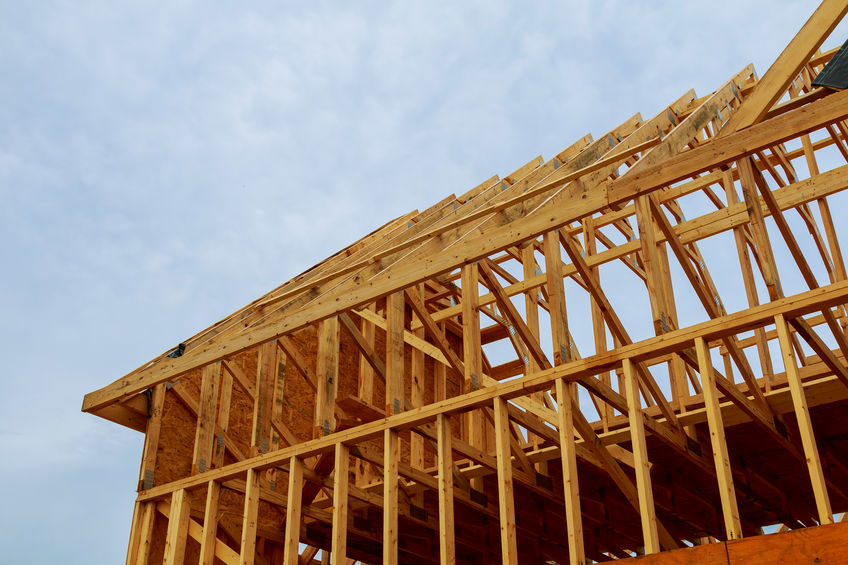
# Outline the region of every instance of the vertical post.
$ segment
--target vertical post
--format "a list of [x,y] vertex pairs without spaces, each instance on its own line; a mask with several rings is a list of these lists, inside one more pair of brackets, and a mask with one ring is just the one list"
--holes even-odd
[[[461,298],[462,312],[464,380],[462,391],[464,393],[474,390],[481,386],[482,372],[482,349],[480,333],[479,304],[479,276],[477,263],[463,265],[461,276],[462,293]],[[484,449],[484,431],[482,414],[480,410],[473,410],[465,414],[465,432],[467,441],[473,446],[479,449]],[[473,480],[472,484],[479,489],[481,485],[480,480]]]
[[[591,311],[595,349],[596,355],[608,351],[606,329],[604,315],[599,303],[594,296],[590,296]],[[600,282],[598,267],[589,267],[588,262],[589,257],[597,253],[595,221],[590,217],[585,217],[583,221],[583,231],[585,251],[590,275]],[[606,432],[609,428],[609,421],[614,415],[613,407],[607,402],[603,402],[601,406],[601,413],[599,416]],[[600,381],[611,387],[611,379],[609,371],[599,374]]]
[[[360,354],[359,369],[359,397],[369,404],[373,403],[373,385],[374,371],[371,365],[365,357]],[[375,325],[364,318],[361,318],[361,332],[367,343],[373,347],[375,342]],[[375,304],[371,303],[364,308],[373,312],[375,309]]]
[[165,545],[165,550],[163,560],[163,565],[182,565],[184,561],[189,518],[190,507],[187,493],[185,489],[180,489],[172,493],[172,497],[169,516]]
[[568,536],[569,560],[570,565],[585,565],[585,554],[583,536],[581,507],[579,495],[576,449],[573,424],[573,400],[566,382],[562,378],[556,380],[556,395],[558,411],[558,421],[561,455],[565,504]]
[[397,565],[398,561],[398,465],[400,457],[400,444],[398,433],[390,428],[386,428],[384,435],[384,474],[383,513],[383,565]]
[[670,316],[666,309],[668,303],[662,278],[662,270],[657,245],[655,229],[648,199],[649,195],[641,195],[634,200],[642,254],[650,303],[654,321],[654,327],[656,335],[661,335],[671,329],[671,322]]
[[241,545],[239,561],[239,565],[253,565],[255,559],[256,545],[256,537],[258,522],[259,492],[260,490],[260,472],[252,468],[248,470],[247,475],[241,539]]
[[164,401],[166,390],[165,383],[153,386],[148,408],[149,416],[146,428],[138,490],[146,490],[154,487],[154,476],[156,457],[161,426]]
[[[411,354],[411,406],[415,408],[423,406],[425,389],[425,365],[424,352],[417,348],[413,348]],[[424,440],[422,436],[412,433],[410,440],[410,463],[414,469],[424,469]],[[412,333],[423,340],[425,336],[425,329],[421,326]],[[419,284],[416,289],[419,297],[424,301],[424,284]],[[416,497],[418,506],[423,506],[423,493]]]
[[[746,228],[744,225],[733,228],[735,241],[748,302],[749,306],[759,305],[759,298],[757,292],[751,260],[746,239]],[[765,379],[765,388],[767,392],[771,390],[771,386],[774,376],[771,357],[765,332],[763,328],[759,327],[754,330],[757,343],[757,350],[763,375]],[[726,168],[722,170],[722,183],[725,188],[726,197],[729,205],[739,203],[739,198],[730,169]],[[726,370],[727,378],[733,382],[732,372]]]
[[723,423],[712,363],[706,341],[701,337],[696,337],[695,342],[702,383],[703,394],[710,435],[724,521],[727,536],[727,540],[742,538],[742,531],[735,493],[733,478],[727,448]]
[[[271,415],[272,421],[278,422],[282,420],[285,401],[285,393],[286,377],[288,358],[284,350],[280,347],[276,347],[275,375],[273,379],[274,385]],[[280,435],[279,431],[272,427],[271,434],[271,450],[275,451],[279,449],[282,442],[288,443],[287,440]],[[279,472],[275,467],[266,472],[270,490],[277,491],[277,476]]]
[[217,539],[217,514],[221,488],[221,484],[216,481],[210,481],[208,484],[203,526],[203,530],[200,545],[200,554],[199,565],[214,565],[215,547]]
[[335,445],[335,466],[333,488],[333,514],[331,552],[332,565],[344,565],[346,561],[346,544],[347,534],[349,475],[349,447],[340,442]]
[[[438,363],[434,363],[434,401],[438,402],[447,398],[447,368],[444,364],[436,362]],[[441,330],[444,331],[443,324],[439,324]]]
[[455,532],[453,498],[453,463],[451,447],[451,433],[447,418],[444,414],[438,414],[436,419],[437,435],[439,518],[440,548],[441,565],[452,565],[456,564],[455,545]]
[[233,378],[232,374],[226,369],[222,374],[220,401],[218,407],[216,427],[215,429],[216,439],[214,447],[213,462],[213,467],[218,468],[224,466],[225,454],[224,440],[228,430]]
[[[538,288],[535,288],[525,293],[526,324],[532,334],[538,341],[539,337],[539,316],[538,309],[539,307]],[[524,280],[529,279],[539,274],[536,269],[535,252],[535,242],[531,241],[526,246],[521,249],[521,258]],[[530,371],[533,372],[540,370],[538,363],[531,356],[530,363]]]
[[387,296],[386,376],[386,415],[399,414],[404,408],[404,311],[405,307],[404,294],[402,289]]
[[222,368],[221,361],[203,367],[194,447],[192,467],[192,474],[201,473],[211,468],[218,397],[218,391]]
[[551,328],[553,343],[553,353],[554,365],[560,365],[571,361],[571,354],[568,330],[567,314],[564,291],[563,274],[558,229],[544,234],[544,241],[546,272],[546,280],[548,291],[551,322]]
[[274,340],[260,345],[256,379],[256,395],[252,421],[251,456],[255,456],[261,453],[267,453],[269,449],[269,443],[271,435],[271,427],[270,423],[273,403],[273,397],[277,373],[277,347]]
[[140,510],[141,511],[139,528],[137,546],[134,555],[128,556],[128,561],[129,565],[147,565],[152,541],[153,530],[156,511],[156,502],[142,502]]
[[137,500],[134,505],[131,527],[130,537],[128,543],[127,555],[125,560],[126,565],[134,565],[137,558],[140,532],[142,524],[143,508],[143,503]]
[[317,370],[317,402],[315,416],[316,437],[321,437],[327,435],[335,429],[335,404],[338,387],[339,320],[335,315],[319,322],[318,335]]
[[656,518],[645,438],[644,426],[637,378],[632,362],[628,359],[623,359],[623,366],[630,428],[638,495],[640,515],[646,554],[660,552]]
[[500,397],[494,397],[494,416],[498,488],[502,562],[503,564],[514,565],[518,564],[515,512],[510,443],[510,434],[507,401]]
[[793,347],[790,339],[789,328],[783,314],[778,314],[775,318],[775,322],[784,365],[804,450],[813,491],[820,524],[830,524],[834,522],[830,503],[817,446],[803,387],[797,367]]
[[781,297],[783,293],[780,283],[772,249],[768,235],[759,196],[757,192],[755,173],[751,158],[746,157],[736,162],[741,186],[749,217],[749,224],[759,257],[758,263],[762,277],[766,285],[771,300],[775,300]]
[[288,497],[287,505],[285,529],[284,556],[284,565],[299,565],[299,542],[301,519],[301,511],[303,480],[303,462],[296,456],[290,457],[289,472]]

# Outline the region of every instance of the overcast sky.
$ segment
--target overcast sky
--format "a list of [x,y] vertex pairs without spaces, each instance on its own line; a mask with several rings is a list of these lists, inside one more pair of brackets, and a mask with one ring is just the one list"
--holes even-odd
[[0,340],[4,362],[0,388],[0,545],[8,563],[119,563],[124,558],[141,451],[141,435],[79,411],[83,395],[110,382],[395,217],[465,191],[497,173],[503,176],[538,155],[548,158],[587,133],[600,135],[638,111],[647,118],[691,88],[706,95],[751,61],[762,74],[815,8],[810,1],[610,2],[401,2],[273,3],[6,2],[0,2]]

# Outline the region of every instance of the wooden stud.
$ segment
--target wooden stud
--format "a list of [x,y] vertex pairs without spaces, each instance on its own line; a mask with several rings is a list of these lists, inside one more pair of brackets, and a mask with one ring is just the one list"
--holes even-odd
[[180,565],[184,562],[190,507],[187,493],[185,489],[179,489],[172,494],[163,561],[163,565]]
[[[423,352],[417,349],[413,349],[411,355],[411,364],[410,403],[412,408],[417,408],[424,405],[424,397],[426,388],[425,371],[425,357]],[[412,434],[410,440],[410,463],[414,468],[424,469],[424,442],[422,437],[418,434]],[[424,327],[413,330],[413,333],[418,337],[424,340],[425,332]],[[423,294],[423,284],[419,284],[417,290],[419,295]],[[423,507],[423,492],[418,501]]]
[[135,544],[135,555],[128,556],[128,565],[147,565],[149,559],[152,542],[154,523],[156,512],[156,502],[140,502],[140,521],[138,530],[137,541]]
[[742,538],[742,529],[737,504],[731,467],[725,438],[725,434],[712,363],[705,340],[701,337],[696,337],[695,343],[702,383],[702,388],[715,465],[724,522],[727,540]]
[[253,413],[251,441],[251,456],[269,452],[269,444],[271,437],[271,423],[273,408],[273,398],[278,374],[277,365],[277,345],[273,342],[268,342],[259,347],[259,357],[257,365],[256,386],[256,395]]
[[127,556],[125,561],[126,565],[134,565],[137,558],[140,539],[140,531],[142,527],[143,509],[143,504],[137,500],[134,504],[130,535],[128,542]]
[[451,431],[447,417],[443,414],[439,414],[436,419],[437,437],[438,491],[440,560],[442,565],[452,565],[456,564],[454,511],[453,504],[454,499],[453,472],[453,461],[451,449]]
[[622,363],[628,406],[628,417],[630,428],[639,503],[639,509],[646,554],[656,553],[660,551],[656,517],[645,438],[643,419],[637,379],[632,362],[626,358]]
[[[359,397],[370,404],[373,403],[373,384],[374,370],[371,363],[364,356],[360,358],[359,369]],[[375,328],[374,324],[361,317],[361,333],[365,342],[373,349],[375,341]],[[374,311],[376,306],[373,302],[365,308]]]
[[383,565],[398,565],[398,468],[400,457],[400,440],[395,430],[387,428],[384,433],[384,467],[383,482],[384,486],[383,497]]
[[333,485],[332,541],[331,546],[332,565],[345,565],[346,559],[347,526],[349,503],[348,499],[349,485],[349,466],[350,458],[348,446],[340,442],[335,445],[335,467]]
[[517,565],[518,561],[515,514],[513,475],[510,444],[510,430],[507,403],[502,397],[494,398],[494,412],[496,443],[497,477],[499,500],[499,513],[500,523],[502,564]]
[[575,438],[574,434],[573,417],[574,409],[572,396],[567,383],[562,379],[556,379],[556,396],[558,411],[558,422],[563,480],[563,487],[568,537],[569,559],[570,565],[585,565],[585,560],[582,517],[579,493]]
[[404,391],[405,387],[404,360],[404,291],[398,291],[391,294],[387,297],[386,366],[386,415],[398,414],[405,409]]
[[148,420],[146,428],[138,490],[148,490],[154,486],[156,461],[163,411],[166,387],[163,383],[152,388],[148,402]]
[[546,282],[548,290],[552,332],[554,365],[560,365],[572,360],[571,346],[569,338],[567,311],[564,289],[562,264],[558,229],[551,232],[545,232],[544,241],[546,272]]
[[244,510],[242,524],[241,541],[239,557],[239,565],[253,565],[256,554],[256,537],[258,525],[258,514],[260,495],[260,480],[261,472],[255,469],[250,468],[247,473]]
[[338,388],[339,325],[338,318],[334,316],[323,320],[319,323],[318,338],[317,377],[317,404],[315,412],[315,437],[320,437],[330,434],[336,428],[335,405]]
[[775,318],[775,322],[782,356],[787,379],[791,392],[795,414],[798,424],[807,465],[815,500],[820,524],[829,524],[834,522],[829,498],[817,445],[802,384],[796,363],[794,350],[790,339],[789,328],[783,314],[778,314]]
[[215,550],[217,539],[217,521],[218,507],[221,489],[221,483],[216,481],[209,481],[207,489],[207,494],[204,515],[202,538],[200,542],[200,554],[199,565],[214,565]]
[[[462,290],[461,302],[462,310],[463,352],[464,378],[462,392],[466,393],[482,387],[483,364],[480,331],[479,304],[479,272],[477,262],[463,266],[461,274]],[[481,411],[474,410],[464,414],[464,438],[473,446],[479,449],[485,449],[485,425]],[[475,478],[472,482],[473,487],[478,490],[482,490],[482,481]]]
[[192,473],[198,473],[203,472],[210,468],[212,463],[218,399],[218,391],[222,370],[221,361],[205,366],[202,375],[199,408],[197,419],[192,466]]
[[231,373],[225,370],[222,376],[220,390],[221,388],[220,398],[216,420],[214,452],[213,455],[213,467],[218,468],[223,467],[225,460],[225,445],[226,435],[228,430],[232,391],[233,377]]
[[299,565],[299,549],[302,508],[303,476],[303,461],[294,454],[289,460],[289,470],[288,499],[286,509],[284,552],[284,565]]
[[641,248],[645,272],[647,276],[646,282],[649,299],[654,320],[654,329],[657,336],[677,328],[670,314],[666,309],[667,301],[658,250],[658,246],[654,224],[650,208],[648,195],[643,195],[635,200],[636,219],[638,224]]

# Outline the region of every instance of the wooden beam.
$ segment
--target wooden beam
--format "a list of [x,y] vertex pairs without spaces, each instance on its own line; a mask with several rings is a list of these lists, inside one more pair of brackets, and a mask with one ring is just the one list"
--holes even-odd
[[502,563],[510,565],[517,565],[518,561],[513,476],[510,446],[510,432],[507,401],[501,398],[494,398],[494,412],[496,443],[497,475]]
[[650,476],[650,470],[645,440],[645,436],[638,385],[633,364],[630,359],[623,359],[623,372],[625,381],[632,446],[639,504],[639,511],[646,554],[656,553],[660,551],[660,546],[657,527],[657,521]]
[[387,320],[386,343],[386,415],[398,414],[405,409],[404,335],[404,291],[401,290],[388,295],[386,300]]
[[134,559],[129,560],[128,565],[147,565],[150,555],[150,551],[153,539],[153,534],[154,522],[156,514],[156,501],[141,502],[141,514],[137,545],[137,550],[134,556],[129,556]]
[[288,497],[286,509],[284,552],[283,565],[298,565],[301,520],[303,483],[303,462],[298,456],[292,455],[289,460],[289,470]]
[[200,473],[211,467],[216,423],[219,384],[221,379],[222,367],[221,361],[208,365],[203,368],[200,392],[200,398],[196,428],[192,466],[192,473]]
[[165,543],[165,550],[163,560],[163,565],[180,565],[184,562],[190,506],[186,489],[179,489],[172,494],[168,524]]
[[465,370],[464,365],[448,342],[443,331],[433,319],[420,296],[412,287],[406,291],[405,297],[407,302],[415,313],[426,332],[447,360],[452,371],[458,379],[463,379]]
[[824,525],[834,522],[826,484],[805,395],[796,364],[795,353],[791,343],[788,325],[783,315],[779,313],[775,318],[775,322],[782,356],[795,410],[795,414],[799,429],[818,514],[819,522]]
[[318,335],[317,370],[317,397],[315,413],[315,437],[327,436],[336,428],[335,405],[338,388],[339,346],[339,318],[334,316],[319,322]]
[[[220,539],[216,539],[214,544],[215,558],[220,560],[226,565],[238,565],[239,555]],[[200,543],[203,537],[203,527],[189,516],[187,531],[188,536]],[[170,505],[160,501],[156,506],[156,510],[166,518],[170,518]]]
[[254,469],[249,469],[247,473],[244,509],[243,514],[240,549],[239,556],[239,565],[253,565],[256,557],[256,538],[258,523],[258,514],[260,495],[260,481],[261,471]]
[[[632,343],[632,339],[609,301],[598,280],[589,268],[584,257],[577,244],[572,237],[560,230],[560,239],[572,263],[587,285],[590,294],[596,301],[614,337],[620,345],[626,345]],[[682,437],[682,432],[677,417],[650,372],[638,362],[637,365],[641,383],[646,387],[646,398],[650,396],[656,401],[668,423],[675,428],[675,434]]]
[[[215,431],[216,440],[215,440],[213,456],[213,468],[219,468],[225,465],[225,453],[226,437],[229,427],[229,421],[232,393],[233,377],[230,371],[223,371],[220,388],[220,400],[218,406],[216,418]],[[226,367],[226,362],[221,364]]]
[[[92,411],[169,379],[173,379],[196,367],[213,362],[253,346],[304,327],[318,319],[370,302],[394,288],[404,288],[516,243],[516,233],[523,240],[557,228],[612,205],[631,200],[635,194],[647,193],[702,171],[708,170],[818,128],[848,115],[848,93],[834,93],[814,102],[787,112],[741,132],[707,142],[646,168],[633,175],[628,174],[587,192],[578,187],[566,188],[530,213],[512,220],[509,229],[493,231],[484,227],[452,243],[451,253],[433,254],[436,250],[425,244],[419,251],[430,254],[425,266],[416,261],[415,266],[394,264],[392,277],[351,277],[349,284],[338,284],[332,291],[315,298],[308,309],[298,312],[281,309],[265,319],[250,332],[227,337],[190,349],[179,358],[164,358],[86,396],[83,405],[84,411]],[[410,254],[408,261],[417,260],[418,254]]]
[[277,364],[277,348],[274,342],[269,342],[259,346],[259,357],[257,361],[256,388],[256,395],[253,413],[251,443],[251,456],[268,452],[271,435],[271,423],[273,407],[273,397],[278,373]]
[[383,482],[384,486],[383,497],[383,565],[398,565],[398,541],[399,537],[398,526],[398,468],[400,457],[400,441],[397,431],[387,428],[384,433],[384,449]]
[[569,385],[562,379],[556,379],[556,396],[559,422],[558,422],[563,480],[563,487],[568,538],[569,556],[569,565],[584,565],[585,561],[582,516],[579,492],[577,463],[573,421],[574,405]]
[[559,230],[544,233],[545,264],[546,268],[546,281],[549,299],[554,365],[559,365],[572,361],[571,344],[569,337],[567,312],[563,278],[563,273],[559,237]]
[[286,353],[288,361],[291,362],[313,390],[317,391],[318,386],[317,377],[308,362],[300,353],[297,347],[291,338],[287,336],[281,336],[277,341],[279,347]]
[[166,384],[158,384],[151,389],[148,405],[149,418],[148,419],[144,442],[138,490],[147,490],[153,487],[155,483],[155,476],[156,458],[161,427],[166,388]]
[[144,504],[136,499],[134,504],[133,515],[131,525],[130,536],[128,541],[127,556],[125,561],[125,565],[134,565],[137,559],[138,551],[140,540],[140,533],[142,526]]
[[[364,424],[333,437],[321,438],[214,470],[208,476],[184,478],[139,494],[139,500],[150,500],[165,496],[177,489],[197,486],[209,480],[222,480],[240,475],[250,468],[268,468],[281,463],[295,453],[305,457],[326,453],[340,440],[353,443],[374,439],[383,435],[386,429],[406,429],[431,422],[438,414],[448,410],[458,413],[490,404],[495,397],[510,399],[543,389],[549,389],[557,378],[563,378],[572,383],[616,366],[624,358],[646,361],[691,347],[695,337],[702,337],[709,342],[771,323],[777,313],[789,318],[805,315],[823,308],[848,302],[848,281],[841,281],[813,291],[809,291],[687,327],[659,337],[649,338],[604,354],[585,358],[523,379],[504,382],[383,420]],[[586,421],[590,435],[583,436],[577,412],[575,414],[575,428],[582,437],[590,437],[590,445],[597,436]]]
[[360,375],[360,397],[370,404],[373,396],[373,382],[367,382],[376,374],[384,383],[386,379],[386,366],[374,348],[374,324],[361,317],[361,323],[367,328],[371,328],[370,339],[358,329],[348,313],[340,313],[339,319],[354,341],[361,354]]
[[217,518],[221,487],[221,483],[216,481],[209,481],[207,489],[207,493],[204,516],[202,537],[200,541],[200,552],[199,565],[214,565],[215,552],[217,541]]
[[[363,355],[360,359],[359,374],[359,397],[371,404],[373,403],[373,379],[376,368],[374,365],[374,359],[366,357],[364,350]],[[365,319],[360,318],[362,341],[369,351],[373,351],[375,343],[375,328],[374,324]],[[374,310],[376,305],[372,303],[366,306],[365,309]],[[383,365],[383,375],[382,380],[385,381],[385,368]],[[346,317],[349,321],[348,315],[344,313],[343,324]],[[375,358],[379,361],[379,356]],[[358,339],[356,344],[359,345]]]
[[489,264],[488,259],[478,264],[480,275],[484,279],[484,283],[495,297],[499,308],[503,314],[510,322],[522,341],[526,345],[531,356],[542,369],[548,369],[552,366],[533,332],[518,312],[516,308],[498,281]]
[[[668,220],[653,197],[648,199],[654,216],[679,262],[708,315],[713,319],[725,313],[719,305],[718,297],[710,293],[706,286],[696,272],[687,252],[675,234]],[[766,402],[759,384],[757,383],[746,357],[735,341],[734,336],[725,340],[725,345],[739,368],[745,381],[754,397],[754,402],[763,413],[770,416],[771,410]]]
[[[483,362],[482,357],[482,348],[480,336],[479,301],[479,271],[477,262],[462,266],[461,276],[462,292],[461,297],[462,317],[464,378],[461,393],[467,393],[482,387]],[[484,424],[482,414],[478,409],[467,413],[463,416],[464,424],[464,438],[476,448],[482,449],[485,445]],[[474,488],[481,490],[481,485],[475,479]]]
[[843,0],[824,0],[743,101],[740,107],[731,117],[719,133],[720,136],[735,132],[759,122],[779,99],[784,95],[788,87],[848,11],[848,4]]
[[708,347],[703,338],[697,337],[695,341],[699,367],[702,381],[702,388],[717,478],[727,540],[742,538],[742,529],[735,492],[732,472],[729,459],[723,423],[713,369]]
[[454,509],[453,461],[451,449],[451,431],[447,416],[440,414],[436,417],[437,439],[438,491],[439,523],[439,537],[440,559],[441,565],[455,565],[456,561]]
[[345,565],[346,561],[347,529],[349,502],[348,498],[349,486],[349,468],[350,456],[348,446],[340,442],[335,445],[335,467],[333,483],[333,509],[331,555],[331,565]]

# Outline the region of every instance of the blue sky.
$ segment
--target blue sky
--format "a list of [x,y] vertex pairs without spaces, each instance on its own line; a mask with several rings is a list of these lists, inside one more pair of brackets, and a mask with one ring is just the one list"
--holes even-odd
[[[118,563],[124,556],[141,451],[141,435],[79,412],[83,394],[117,378],[396,216],[464,191],[495,174],[506,174],[540,154],[548,158],[588,132],[598,136],[638,111],[648,118],[690,88],[706,95],[751,61],[762,74],[814,9],[816,2],[467,2],[342,3],[58,2],[0,2],[0,302],[0,341],[5,364],[0,381],[0,541],[9,563]],[[830,46],[846,39],[841,26]]]

